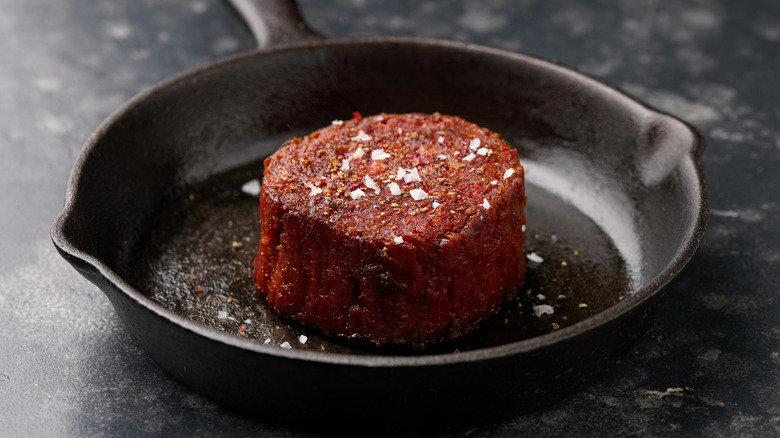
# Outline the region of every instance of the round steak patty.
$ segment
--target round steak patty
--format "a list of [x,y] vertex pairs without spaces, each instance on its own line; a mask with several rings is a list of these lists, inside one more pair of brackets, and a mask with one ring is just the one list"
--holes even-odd
[[454,116],[414,113],[410,114],[383,114],[362,118],[357,113],[351,121],[338,121],[305,137],[290,140],[266,160],[260,198],[261,242],[253,273],[257,290],[277,313],[334,336],[369,340],[377,344],[401,344],[416,347],[460,336],[474,329],[478,322],[496,313],[504,301],[513,298],[524,280],[526,270],[523,233],[525,196],[523,169],[514,150],[495,133]]

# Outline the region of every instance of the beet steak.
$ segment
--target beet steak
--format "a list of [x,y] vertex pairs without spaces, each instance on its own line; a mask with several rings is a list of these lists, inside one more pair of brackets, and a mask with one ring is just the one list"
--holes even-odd
[[415,113],[399,115],[387,114],[336,122],[306,137],[288,141],[266,161],[260,198],[261,238],[254,276],[257,291],[266,298],[268,304],[281,315],[336,336],[369,340],[377,344],[402,344],[417,347],[461,335],[474,329],[478,322],[496,313],[503,302],[514,297],[525,276],[522,227],[525,222],[524,172],[516,153],[497,134],[454,116]]

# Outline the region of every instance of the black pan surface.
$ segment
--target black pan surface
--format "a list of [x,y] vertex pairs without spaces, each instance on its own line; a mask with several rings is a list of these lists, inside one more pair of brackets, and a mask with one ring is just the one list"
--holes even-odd
[[[654,110],[596,80],[557,65],[527,56],[468,44],[408,38],[311,41],[278,46],[239,56],[174,77],[135,98],[106,120],[87,143],[74,166],[63,211],[52,227],[52,239],[62,255],[107,294],[128,328],[159,365],[190,387],[228,406],[269,421],[305,424],[318,428],[381,422],[401,427],[473,424],[545,406],[603,373],[631,349],[652,321],[672,280],[680,273],[703,239],[708,209],[701,157],[705,145],[697,132],[685,123]],[[289,137],[305,134],[358,111],[369,115],[381,112],[438,112],[457,115],[495,131],[517,149],[527,170],[527,254],[532,254],[526,284],[518,298],[464,339],[415,351],[332,339],[277,317],[254,293],[250,275],[259,233],[257,196],[244,184],[261,178],[261,162]],[[268,16],[283,23],[273,29],[295,29],[296,12],[282,4]],[[287,39],[307,39],[312,34],[302,31]]]

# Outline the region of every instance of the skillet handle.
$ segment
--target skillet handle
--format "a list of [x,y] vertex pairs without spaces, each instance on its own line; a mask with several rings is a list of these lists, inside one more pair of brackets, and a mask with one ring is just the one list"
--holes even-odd
[[264,48],[292,42],[309,41],[323,39],[322,35],[313,30],[306,24],[297,7],[295,0],[228,0],[229,4],[234,8],[249,27],[258,44],[258,48]]

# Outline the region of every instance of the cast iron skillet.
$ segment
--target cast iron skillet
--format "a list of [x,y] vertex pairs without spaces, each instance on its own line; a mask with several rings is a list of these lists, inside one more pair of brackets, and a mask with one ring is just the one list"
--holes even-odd
[[[708,209],[702,164],[703,140],[693,128],[585,75],[536,58],[470,44],[414,38],[380,38],[324,40],[304,26],[292,2],[238,1],[233,3],[250,24],[263,48],[179,75],[139,95],[108,118],[89,139],[73,167],[62,212],[52,226],[52,238],[60,253],[80,272],[104,291],[132,334],[155,361],[176,378],[217,402],[268,421],[342,428],[368,423],[383,427],[468,425],[513,415],[547,405],[605,372],[634,346],[659,309],[671,281],[680,273],[703,239]],[[331,339],[275,316],[253,293],[250,275],[259,230],[257,197],[242,192],[242,184],[260,177],[261,162],[285,140],[351,116],[355,110],[364,114],[421,111],[457,115],[498,132],[518,151],[527,170],[527,253],[533,253],[525,289],[496,316],[460,341],[415,351]]]

